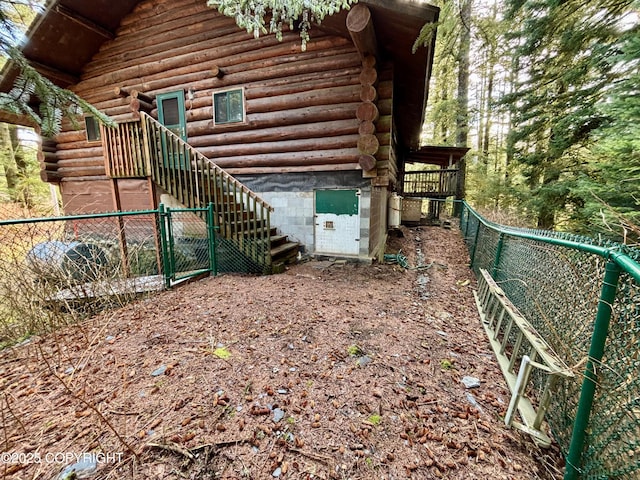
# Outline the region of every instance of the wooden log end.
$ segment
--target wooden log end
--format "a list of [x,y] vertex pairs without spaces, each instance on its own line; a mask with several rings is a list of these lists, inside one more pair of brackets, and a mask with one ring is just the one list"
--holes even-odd
[[126,89],[122,87],[117,87],[116,85],[113,90],[116,96],[127,97],[125,96],[130,96],[130,92]]
[[134,89],[135,90],[132,90],[130,95],[132,98],[140,100],[149,104],[153,104],[154,98],[151,96],[139,91]]
[[366,171],[370,171],[375,169],[376,164],[376,160],[374,156],[366,154],[359,155],[358,162],[358,163],[363,170]]
[[377,92],[376,88],[372,85],[361,85],[360,98],[364,102],[375,102],[377,98]]
[[368,7],[362,4],[356,4],[350,8],[346,21],[346,25],[349,31],[354,32],[362,32],[369,25],[372,20],[371,17],[371,13]]
[[364,121],[360,123],[358,131],[359,135],[368,135],[375,134],[376,132],[376,125],[371,121]]
[[40,173],[40,177],[43,182],[50,183],[60,183],[62,177],[59,173],[46,170],[41,170]]
[[225,75],[225,71],[221,68],[219,66],[215,66],[211,68],[211,72],[214,77],[221,79]]
[[378,151],[380,146],[379,141],[375,135],[370,134],[360,136],[357,143],[359,152],[366,155],[375,155]]
[[379,112],[377,107],[374,103],[370,102],[364,102],[358,106],[356,113],[357,118],[362,122],[368,121],[374,123],[378,120],[379,116]]
[[362,58],[362,66],[365,68],[375,68],[377,64],[377,60],[375,56],[373,55],[367,55]]
[[364,68],[360,74],[359,78],[361,85],[375,85],[378,79],[377,69],[373,68]]

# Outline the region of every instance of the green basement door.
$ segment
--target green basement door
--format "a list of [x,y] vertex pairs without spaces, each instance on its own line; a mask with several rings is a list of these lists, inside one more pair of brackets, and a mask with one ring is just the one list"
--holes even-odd
[[360,225],[359,204],[360,190],[315,190],[315,253],[321,254],[344,255],[358,255],[360,248]]

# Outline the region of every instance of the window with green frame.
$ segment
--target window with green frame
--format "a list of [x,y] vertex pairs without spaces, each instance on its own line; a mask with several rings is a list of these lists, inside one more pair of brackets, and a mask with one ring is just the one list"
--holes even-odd
[[85,116],[84,121],[85,119],[85,123],[86,135],[87,141],[92,142],[100,141],[101,139],[100,131],[100,127],[99,123],[95,117],[91,116]]
[[214,124],[220,124],[242,122],[244,121],[244,106],[243,89],[233,89],[235,90],[230,90],[213,93],[214,117]]

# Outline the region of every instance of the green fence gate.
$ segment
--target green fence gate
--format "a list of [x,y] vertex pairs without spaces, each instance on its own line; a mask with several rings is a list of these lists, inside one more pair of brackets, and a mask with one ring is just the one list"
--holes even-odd
[[159,208],[159,228],[160,232],[164,280],[167,288],[182,280],[207,274],[217,275],[216,242],[213,203],[206,208],[174,209],[166,208],[161,204]]

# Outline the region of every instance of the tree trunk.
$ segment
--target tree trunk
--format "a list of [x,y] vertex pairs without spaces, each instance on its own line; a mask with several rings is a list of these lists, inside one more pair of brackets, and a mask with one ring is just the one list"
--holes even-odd
[[0,157],[2,161],[2,165],[5,175],[6,183],[12,199],[13,201],[13,192],[17,186],[18,178],[14,152],[11,139],[10,126],[5,123],[0,123]]
[[472,0],[464,0],[460,12],[461,29],[459,50],[458,57],[458,86],[457,105],[456,128],[456,145],[460,147],[466,147],[468,136],[468,94],[469,76],[470,38],[471,34],[470,29]]

